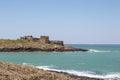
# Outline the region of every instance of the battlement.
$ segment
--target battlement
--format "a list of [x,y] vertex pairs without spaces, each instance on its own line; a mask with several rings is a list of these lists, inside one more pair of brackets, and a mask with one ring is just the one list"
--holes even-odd
[[40,38],[33,38],[33,36],[29,35],[31,36],[26,36],[20,37],[20,40],[35,41],[39,41],[43,44],[56,44],[61,46],[65,46],[64,45],[63,41],[55,40],[49,40],[49,36],[40,36]]

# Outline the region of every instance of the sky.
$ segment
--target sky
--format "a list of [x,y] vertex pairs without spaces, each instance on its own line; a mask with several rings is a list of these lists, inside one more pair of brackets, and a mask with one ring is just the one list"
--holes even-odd
[[120,44],[120,0],[0,0],[0,38],[3,39],[16,39],[20,37],[20,36],[29,35],[33,35],[34,37],[38,37],[42,35],[46,35],[51,37],[49,38],[52,40],[62,40],[67,44]]

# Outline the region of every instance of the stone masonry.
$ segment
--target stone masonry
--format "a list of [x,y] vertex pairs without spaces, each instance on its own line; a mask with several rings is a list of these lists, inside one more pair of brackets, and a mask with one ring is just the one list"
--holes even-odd
[[40,38],[33,38],[33,36],[24,36],[19,38],[21,39],[19,40],[23,40],[34,41],[39,41],[43,44],[56,44],[62,46],[64,46],[64,42],[63,41],[55,40],[49,40],[49,36],[40,36]]

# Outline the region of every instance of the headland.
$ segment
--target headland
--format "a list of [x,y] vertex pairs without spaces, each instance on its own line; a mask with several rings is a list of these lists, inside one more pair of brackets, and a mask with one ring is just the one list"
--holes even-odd
[[40,38],[35,38],[32,36],[22,36],[24,37],[20,37],[20,38],[15,40],[7,39],[0,39],[0,52],[15,52],[30,51],[44,51],[48,52],[53,51],[62,51],[60,52],[65,51],[82,51],[84,52],[89,50],[85,49],[75,48],[71,46],[65,46],[63,41],[57,40],[49,40],[49,36],[40,36]]

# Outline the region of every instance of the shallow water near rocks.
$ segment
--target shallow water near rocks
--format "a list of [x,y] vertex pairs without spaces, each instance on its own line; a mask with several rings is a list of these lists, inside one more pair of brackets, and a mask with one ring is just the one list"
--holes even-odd
[[78,48],[88,49],[91,51],[87,52],[0,52],[0,61],[5,61],[14,63],[19,64],[29,65],[37,67],[42,69],[56,71],[61,72],[65,72],[73,75],[82,76],[92,77],[99,78],[103,78],[107,80],[120,80],[120,45],[83,45],[76,44],[72,45],[69,45]]

